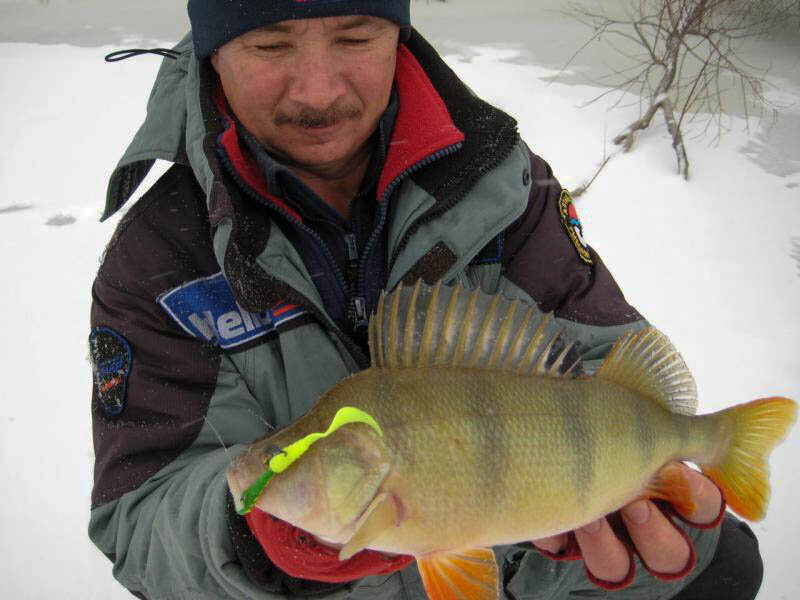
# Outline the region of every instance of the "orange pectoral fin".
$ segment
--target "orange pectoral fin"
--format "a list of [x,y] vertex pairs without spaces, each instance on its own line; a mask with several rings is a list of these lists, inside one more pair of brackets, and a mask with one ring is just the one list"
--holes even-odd
[[697,508],[693,499],[689,482],[680,463],[674,461],[667,464],[653,476],[642,495],[642,498],[665,500],[674,506],[681,513],[685,515],[692,515]]
[[497,600],[499,596],[499,573],[493,550],[484,548],[475,548],[457,552],[440,552],[427,555],[417,559],[424,586],[430,600],[459,600],[465,598],[471,600]]
[[340,551],[339,560],[347,560],[365,548],[386,530],[399,525],[400,517],[396,501],[390,494],[380,493],[371,503],[357,525],[355,534]]

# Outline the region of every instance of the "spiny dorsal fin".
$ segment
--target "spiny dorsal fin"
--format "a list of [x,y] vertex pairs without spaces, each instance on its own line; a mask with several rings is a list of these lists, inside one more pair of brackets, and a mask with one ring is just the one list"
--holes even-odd
[[666,336],[655,328],[651,327],[638,332],[630,331],[618,339],[609,353],[605,361],[596,373],[596,377],[610,380],[631,390],[658,401],[672,412],[689,415],[695,414],[697,410],[697,393],[695,381],[683,359]]
[[380,368],[417,367],[459,367],[497,369],[516,373],[552,376],[573,376],[581,373],[581,360],[574,343],[569,340],[550,314],[544,314],[537,307],[509,300],[501,294],[489,295],[478,289],[470,291],[460,285],[449,287],[439,283],[432,288],[419,281],[411,288],[400,286],[390,294],[381,296],[376,313],[370,319],[369,340],[373,366]]

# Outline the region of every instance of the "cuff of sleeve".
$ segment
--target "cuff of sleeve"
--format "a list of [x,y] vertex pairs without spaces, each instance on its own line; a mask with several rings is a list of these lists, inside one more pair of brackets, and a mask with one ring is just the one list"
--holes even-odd
[[688,545],[690,554],[685,567],[681,570],[675,573],[664,573],[656,571],[647,566],[640,554],[639,557],[642,564],[653,577],[659,580],[667,582],[679,580],[684,578],[690,574],[694,569],[697,563],[697,555],[691,539],[685,531],[673,523],[673,526],[684,539]]
[[692,528],[704,530],[714,529],[720,526],[726,513],[727,505],[724,495],[720,489],[722,501],[719,512],[716,518],[712,521],[708,523],[697,523],[690,520],[683,516],[675,509],[673,505],[666,502],[657,502],[659,508],[669,516],[676,518]]
[[636,570],[634,558],[634,552],[629,544],[623,543],[628,554],[629,564],[629,568],[625,577],[621,580],[617,582],[612,582],[601,579],[597,577],[587,568],[584,568],[588,579],[597,586],[607,591],[616,591],[624,589],[631,585],[635,576]]
[[343,583],[371,575],[388,574],[406,567],[415,560],[413,556],[403,555],[390,556],[371,550],[363,550],[347,560],[339,561],[338,550],[320,543],[310,534],[255,508],[245,517],[252,532],[272,562],[279,568],[292,577],[331,583]]
[[535,548],[542,556],[555,561],[574,561],[582,559],[582,555],[576,538],[573,532],[569,532],[567,545],[564,549],[557,553],[553,553],[538,547]]

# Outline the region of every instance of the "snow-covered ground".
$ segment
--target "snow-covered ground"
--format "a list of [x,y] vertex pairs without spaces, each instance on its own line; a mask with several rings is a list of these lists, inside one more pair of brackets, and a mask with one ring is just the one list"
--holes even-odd
[[[91,281],[115,221],[98,225],[107,176],[141,120],[158,60],[149,57],[106,66],[101,56],[117,48],[15,43],[0,43],[0,263],[6,278],[0,294],[3,303],[0,382],[0,470],[6,502],[0,508],[0,575],[6,598],[110,599],[131,597],[112,580],[110,564],[93,548],[86,535],[92,460],[89,398],[91,378],[86,345]],[[769,394],[800,398],[800,276],[793,239],[800,238],[800,165],[754,123],[755,135],[747,137],[739,120],[717,146],[707,141],[688,141],[693,177],[687,184],[675,174],[675,161],[666,131],[661,125],[641,135],[634,153],[614,158],[578,206],[588,241],[600,251],[632,303],[675,341],[699,382],[702,413]],[[604,104],[578,109],[599,90],[574,83],[581,69],[567,75],[571,84],[546,82],[555,72],[551,60],[536,61],[529,47],[470,41],[435,29],[447,5],[414,3],[420,25],[447,48],[449,62],[477,92],[518,117],[522,133],[534,150],[549,160],[564,186],[575,187],[591,174],[606,150],[604,142],[637,116],[635,107],[609,112]],[[800,515],[795,508],[800,486],[793,461],[800,458],[800,434],[796,431],[772,456],[773,495],[766,520],[753,526],[759,535],[767,572],[760,600],[794,600],[800,596],[794,549],[800,530]],[[800,85],[795,78],[774,76],[786,121],[800,122]],[[769,150],[785,168],[770,169]],[[800,145],[795,136],[782,144]]]

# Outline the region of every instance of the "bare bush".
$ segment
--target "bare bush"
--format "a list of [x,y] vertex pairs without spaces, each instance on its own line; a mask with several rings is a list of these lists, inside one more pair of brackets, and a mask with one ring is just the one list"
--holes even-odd
[[763,94],[763,82],[766,71],[748,63],[740,55],[740,44],[745,38],[757,34],[766,24],[766,19],[757,17],[754,13],[737,10],[730,0],[633,0],[622,17],[614,16],[587,6],[576,7],[578,18],[595,30],[588,44],[604,38],[632,65],[608,76],[609,90],[593,99],[590,103],[612,94],[617,94],[616,107],[628,93],[639,95],[642,115],[612,140],[626,152],[632,149],[637,133],[648,128],[658,111],[663,114],[677,159],[679,173],[685,178],[689,178],[689,162],[683,131],[685,123],[700,121],[699,136],[712,131],[719,137],[725,128],[727,93],[734,86],[741,90],[742,106],[746,118],[754,105],[762,116],[765,107],[772,107]]
[[768,32],[781,31],[800,32],[800,0],[731,0],[732,9],[740,12],[751,21],[765,25]]

